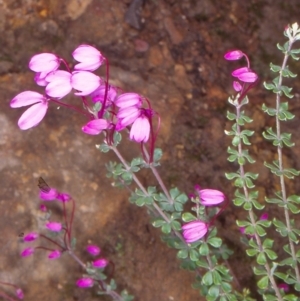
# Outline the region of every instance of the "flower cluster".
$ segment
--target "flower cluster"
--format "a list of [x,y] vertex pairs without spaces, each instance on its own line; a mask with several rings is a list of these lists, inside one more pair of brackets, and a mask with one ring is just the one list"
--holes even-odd
[[[17,108],[32,105],[21,116],[18,122],[20,129],[25,130],[33,127],[39,124],[46,114],[50,101],[76,110],[88,117],[88,121],[82,128],[83,132],[90,135],[97,135],[104,131],[120,131],[131,125],[130,139],[142,144],[149,140],[150,135],[155,135],[152,126],[152,119],[155,114],[159,117],[153,110],[148,100],[136,93],[124,93],[118,88],[108,84],[108,80],[100,77],[92,72],[96,70],[105,63],[108,75],[108,60],[95,48],[89,45],[81,45],[76,48],[72,54],[74,59],[79,62],[71,71],[69,65],[63,58],[51,53],[42,53],[33,56],[29,63],[29,68],[36,73],[34,79],[37,85],[45,87],[44,95],[34,91],[25,91],[18,94],[11,100],[10,105],[13,108]],[[74,95],[80,97],[83,104],[84,111],[61,101],[62,98],[69,94],[73,89]],[[62,71],[61,65],[67,70]],[[151,143],[154,143],[155,137],[153,137]]]
[[[208,223],[201,220],[198,215],[198,210],[196,210],[198,218],[182,226],[184,240],[188,243],[192,243],[197,241],[204,237],[207,233],[210,225],[214,219]],[[205,207],[209,207],[218,205],[224,202],[226,199],[225,195],[220,191],[213,189],[201,189],[199,185],[195,185],[195,189],[199,197],[192,196],[192,200],[197,203],[197,208],[200,204]],[[225,206],[224,205],[218,213],[219,214],[224,210]]]

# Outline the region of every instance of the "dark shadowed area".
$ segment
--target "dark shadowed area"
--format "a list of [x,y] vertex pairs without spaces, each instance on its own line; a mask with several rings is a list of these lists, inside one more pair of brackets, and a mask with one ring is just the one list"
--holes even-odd
[[[163,117],[157,145],[164,151],[160,173],[169,187],[177,186],[187,194],[192,192],[195,184],[224,191],[230,198],[235,190],[224,177],[224,172],[236,169],[227,162],[226,148],[230,142],[223,132],[231,126],[226,119],[226,112],[229,108],[227,97],[233,93],[231,73],[240,63],[224,61],[223,56],[228,49],[240,49],[249,55],[254,69],[262,79],[250,95],[249,113],[255,121],[249,126],[256,132],[251,149],[257,163],[250,168],[261,173],[257,183],[261,196],[260,201],[278,185],[262,164],[275,158],[275,149],[268,148],[260,133],[271,123],[261,110],[262,103],[272,103],[275,97],[263,89],[262,82],[271,78],[269,63],[281,64],[282,58],[275,44],[284,42],[283,29],[289,23],[299,22],[300,4],[298,0],[281,1],[267,0],[231,1],[201,0],[145,0],[142,6],[140,1],[121,0],[0,0],[0,87],[1,91],[0,114],[0,280],[18,284],[23,288],[26,300],[58,301],[111,300],[105,296],[97,297],[91,289],[80,289],[75,286],[76,279],[81,278],[82,270],[68,255],[50,263],[45,252],[38,251],[32,256],[21,260],[19,253],[25,247],[18,236],[21,232],[37,231],[42,228],[37,182],[40,175],[52,186],[71,194],[76,201],[74,233],[77,239],[77,254],[84,261],[89,260],[84,248],[89,242],[102,247],[102,254],[115,264],[114,276],[120,289],[126,289],[140,301],[176,301],[205,300],[191,287],[194,277],[192,273],[180,269],[175,250],[169,249],[160,239],[159,230],[153,228],[145,210],[128,203],[128,191],[113,188],[106,174],[105,162],[116,159],[112,153],[102,154],[94,146],[102,141],[100,136],[89,136],[82,133],[81,128],[87,121],[85,117],[73,111],[51,104],[46,116],[39,126],[22,132],[16,124],[24,109],[11,109],[8,104],[15,95],[25,90],[43,91],[33,81],[34,74],[26,67],[32,55],[42,52],[54,52],[74,64],[71,53],[80,44],[92,44],[110,60],[110,82],[128,92],[138,92],[151,100],[153,107]],[[241,287],[253,287],[255,280],[250,267],[250,259],[244,255],[244,247],[240,242],[236,219],[245,217],[245,213],[231,204],[218,221],[221,236],[235,253],[228,262]],[[293,81],[295,97],[291,102],[291,110],[298,116],[287,126],[296,144],[285,156],[286,164],[299,169],[299,140],[300,81]],[[139,151],[139,145],[130,143],[125,137],[120,150],[128,160]],[[152,178],[143,173],[140,177],[144,184],[154,185]],[[290,190],[299,193],[300,187],[298,181],[287,184]],[[62,213],[55,204],[51,204],[54,217]],[[291,63],[292,72],[298,73],[300,64]],[[275,210],[268,213],[272,218],[281,213]],[[76,104],[78,99],[70,97],[66,101]],[[129,10],[131,1],[136,3],[134,9]]]

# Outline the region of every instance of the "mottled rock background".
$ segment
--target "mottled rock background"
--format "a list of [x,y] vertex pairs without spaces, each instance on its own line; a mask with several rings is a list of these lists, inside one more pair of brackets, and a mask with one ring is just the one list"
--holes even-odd
[[[84,135],[80,128],[86,121],[84,117],[62,107],[58,110],[55,105],[50,106],[47,116],[38,127],[22,132],[17,128],[17,121],[23,110],[10,108],[9,103],[12,97],[24,90],[38,90],[33,81],[33,74],[27,67],[30,56],[40,52],[55,52],[73,64],[71,53],[79,44],[86,43],[96,46],[109,59],[111,67],[110,81],[128,91],[135,91],[148,97],[163,118],[158,144],[164,151],[162,175],[169,186],[177,186],[188,194],[192,191],[194,184],[222,189],[231,197],[233,189],[224,178],[224,171],[234,170],[226,161],[227,140],[223,130],[229,127],[225,117],[228,108],[227,99],[232,92],[230,71],[239,64],[224,61],[223,54],[229,49],[239,48],[249,54],[253,67],[263,79],[251,93],[249,111],[255,120],[251,127],[256,133],[252,150],[257,163],[252,169],[261,173],[258,183],[262,202],[264,193],[270,193],[277,184],[261,163],[275,158],[275,150],[270,150],[259,133],[272,122],[261,112],[261,103],[272,103],[274,97],[263,89],[262,81],[270,79],[269,62],[280,64],[281,58],[275,44],[284,40],[282,33],[285,25],[299,20],[300,4],[298,0],[281,1],[265,0],[234,1],[184,0],[146,0],[141,9],[139,28],[135,28],[124,22],[131,0],[0,0],[0,87],[1,91],[0,114],[0,280],[18,283],[25,291],[25,300],[55,301],[60,300],[109,300],[92,295],[91,290],[82,290],[75,287],[75,280],[80,277],[82,270],[67,256],[50,263],[42,250],[29,258],[21,259],[18,254],[25,247],[18,237],[21,232],[35,231],[41,227],[37,182],[38,176],[43,176],[49,184],[69,193],[76,199],[74,233],[78,240],[77,254],[84,260],[89,260],[83,248],[88,243],[98,244],[106,257],[113,261],[116,267],[114,275],[121,289],[125,288],[140,301],[173,301],[203,300],[191,286],[194,275],[179,269],[175,251],[171,250],[160,241],[159,231],[151,227],[146,211],[129,204],[127,191],[113,189],[106,175],[105,162],[117,159],[111,154],[101,154],[94,148],[101,138]],[[229,262],[241,285],[252,286],[252,271],[240,263],[244,258],[235,220],[245,215],[231,205],[218,221],[222,236],[236,253]],[[299,80],[293,81],[295,97],[290,104],[297,118],[286,127],[292,132],[296,146],[284,156],[288,165],[300,168],[299,157]],[[140,149],[126,140],[121,149],[127,159]],[[289,185],[290,191],[299,192],[299,180]],[[153,180],[145,175],[141,176],[143,183],[152,184]],[[297,73],[300,65],[292,62],[291,69]],[[58,217],[61,212],[53,203],[54,216]],[[280,213],[275,210],[268,213],[273,217]],[[67,100],[76,103],[75,98]]]

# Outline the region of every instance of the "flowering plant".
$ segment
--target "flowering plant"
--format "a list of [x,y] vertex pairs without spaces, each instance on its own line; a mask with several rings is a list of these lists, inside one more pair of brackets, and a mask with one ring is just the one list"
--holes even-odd
[[[210,301],[254,300],[255,293],[246,288],[240,289],[227,261],[232,252],[218,235],[215,221],[231,201],[224,193],[213,188],[205,188],[195,185],[195,193],[188,196],[175,187],[168,190],[158,172],[163,150],[156,148],[156,141],[160,126],[160,116],[152,107],[148,99],[134,92],[125,92],[109,83],[109,64],[107,58],[95,48],[89,45],[79,45],[72,54],[77,63],[72,70],[64,59],[52,53],[43,53],[33,56],[29,63],[29,68],[36,73],[34,78],[37,85],[46,88],[43,94],[33,91],[22,92],[13,98],[10,104],[13,109],[31,105],[21,116],[18,122],[20,129],[26,130],[39,124],[47,112],[48,106],[52,103],[72,109],[84,115],[87,119],[82,128],[83,133],[90,135],[102,135],[103,139],[96,147],[101,152],[114,152],[120,163],[112,162],[107,163],[108,176],[112,178],[114,186],[125,187],[131,192],[130,202],[138,206],[147,208],[153,226],[162,229],[162,239],[169,246],[178,250],[177,256],[181,261],[181,266],[196,273],[195,288]],[[265,83],[265,88],[276,94],[276,108],[261,106],[264,112],[275,118],[276,129],[267,128],[262,137],[272,142],[277,151],[278,157],[273,163],[266,162],[265,166],[279,178],[280,190],[275,192],[275,196],[267,197],[265,202],[277,205],[283,209],[283,221],[276,218],[270,221],[266,205],[262,202],[254,183],[259,174],[247,171],[247,165],[255,162],[246,147],[251,144],[250,138],[255,133],[246,127],[253,120],[241,109],[249,103],[247,93],[257,85],[258,75],[250,67],[250,61],[247,55],[239,49],[227,52],[224,57],[227,61],[246,60],[246,66],[239,67],[232,72],[235,95],[228,99],[235,111],[227,113],[227,118],[233,123],[231,130],[225,130],[226,134],[232,137],[232,146],[228,147],[229,160],[239,170],[225,174],[237,189],[232,202],[237,206],[242,207],[248,215],[247,220],[237,220],[243,241],[247,246],[247,255],[256,259],[253,270],[257,278],[258,293],[266,300],[300,300],[295,293],[300,291],[300,275],[298,265],[300,261],[300,252],[298,245],[300,232],[291,216],[300,212],[298,208],[300,197],[293,194],[287,195],[285,180],[299,175],[299,171],[285,167],[282,157],[283,147],[293,147],[290,134],[281,132],[280,125],[282,121],[290,120],[295,117],[288,109],[288,102],[281,102],[282,95],[292,99],[291,88],[282,84],[283,78],[296,76],[287,66],[287,58],[298,59],[299,49],[292,49],[293,44],[300,39],[300,29],[296,23],[285,29],[284,33],[288,40],[283,46],[277,45],[284,55],[284,60],[282,66],[271,64],[271,70],[279,75],[270,83]],[[23,258],[32,255],[36,249],[49,250],[48,259],[59,259],[65,252],[73,257],[86,272],[85,277],[79,279],[76,283],[78,287],[85,288],[97,284],[100,294],[108,294],[115,300],[132,300],[125,290],[120,295],[115,292],[116,285],[113,280],[107,285],[104,270],[110,261],[100,257],[91,263],[85,264],[75,255],[75,246],[72,230],[75,208],[75,202],[70,195],[49,187],[41,179],[40,188],[40,198],[46,202],[56,200],[63,206],[63,222],[50,221],[50,215],[46,214],[45,227],[54,237],[34,232],[28,233],[23,240],[29,242],[42,238],[55,245],[55,249],[42,246],[25,248],[21,254]],[[129,135],[131,141],[140,144],[141,156],[125,160],[118,147],[122,140],[122,134]],[[273,247],[274,239],[269,236],[268,230],[272,225],[283,238],[286,258],[279,258]],[[139,179],[137,173],[144,168],[150,169],[157,182],[157,186],[145,187]],[[81,107],[74,106],[61,100],[72,91],[79,100]],[[101,252],[98,246],[90,245],[86,249],[91,255],[96,256]],[[92,72],[102,66],[106,67],[106,77],[102,78]],[[193,205],[190,211],[184,212],[187,202]],[[66,207],[71,204],[71,214],[67,215]],[[41,209],[47,211],[45,204]]]

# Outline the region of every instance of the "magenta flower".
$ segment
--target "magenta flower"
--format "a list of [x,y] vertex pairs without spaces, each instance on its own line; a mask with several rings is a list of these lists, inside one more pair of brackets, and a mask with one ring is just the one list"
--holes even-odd
[[132,125],[130,132],[130,139],[133,140],[134,140],[139,143],[142,142],[147,142],[149,138],[150,132],[150,125],[149,120],[145,115],[141,115],[136,119]]
[[23,240],[27,242],[30,242],[36,240],[39,236],[39,234],[35,232],[31,232],[24,236]]
[[186,224],[182,226],[183,234],[183,236],[185,240],[187,243],[191,243],[195,242],[199,240],[206,235],[206,234],[208,230],[208,225],[202,221],[198,220],[197,221],[193,221]]
[[134,106],[141,107],[142,103],[142,100],[140,95],[136,93],[126,93],[119,95],[115,101],[115,104],[120,108],[126,108]]
[[31,247],[24,249],[21,253],[21,255],[22,257],[26,257],[31,256],[34,252],[35,249]]
[[32,71],[44,73],[43,78],[48,73],[57,70],[60,64],[60,58],[55,55],[51,53],[43,53],[35,55],[31,58],[31,59],[29,63],[29,67]]
[[21,288],[18,288],[16,291],[16,295],[18,299],[23,300],[24,298],[24,294]]
[[61,252],[57,250],[55,250],[51,252],[48,256],[49,259],[56,259],[60,257],[61,256]]
[[22,131],[33,127],[39,124],[44,117],[47,111],[48,107],[48,100],[42,95],[36,92],[32,91],[24,91],[15,96],[10,103],[11,108],[17,108],[25,106],[33,105],[23,113],[18,121],[18,125]]
[[259,220],[268,220],[268,213],[264,213],[260,216]]
[[47,207],[43,204],[40,205],[40,210],[43,212],[47,212]]
[[99,259],[98,259],[92,262],[93,266],[93,267],[98,268],[104,268],[108,265],[108,261],[106,259],[102,258],[101,258]]
[[103,119],[96,119],[91,121],[90,121],[85,125],[82,127],[82,131],[87,134],[92,135],[96,135],[100,134],[103,130],[108,128],[109,127],[109,123],[107,120]]
[[95,48],[89,45],[81,45],[76,48],[72,54],[75,60],[79,61],[80,63],[74,66],[75,71],[76,70],[84,71],[93,71],[100,67],[103,63],[104,59],[103,55]]
[[201,204],[205,206],[212,206],[217,205],[221,203],[225,200],[225,195],[220,191],[212,189],[203,189],[201,190],[196,188],[198,192]]
[[46,73],[37,72],[39,73],[36,73],[34,77],[34,81],[35,81],[37,85],[42,86],[46,86],[48,83],[45,79],[48,73],[44,74]]
[[76,285],[81,288],[88,288],[93,286],[94,282],[95,281],[91,278],[79,278],[81,279],[77,280]]
[[44,200],[45,201],[51,201],[56,200],[58,195],[58,191],[56,189],[52,188],[48,191],[46,191],[40,190],[40,194],[39,195],[40,199]]
[[240,81],[245,82],[254,82],[256,81],[258,77],[256,73],[252,72],[248,67],[242,67],[237,69],[232,72],[232,76],[237,77]]
[[46,224],[46,228],[51,231],[54,232],[60,232],[62,228],[62,224],[58,222],[49,222]]
[[289,285],[285,283],[280,283],[278,286],[278,288],[283,290],[284,292],[288,292],[289,290]]
[[47,95],[51,97],[57,98],[61,98],[65,96],[72,90],[71,81],[71,73],[70,73],[66,71],[58,70],[48,74],[45,79],[48,83],[48,84],[45,90]]
[[86,249],[91,255],[96,256],[100,254],[101,250],[98,246],[94,245],[90,245],[86,247]]
[[227,60],[237,60],[241,59],[244,55],[243,52],[242,52],[239,50],[232,50],[234,51],[230,51],[225,54],[224,57]]
[[101,84],[101,80],[100,77],[88,71],[79,71],[77,72],[73,72],[71,78],[71,83],[72,87],[76,90],[78,90],[79,91],[75,93],[75,95],[84,96],[88,95],[95,91]]
[[68,202],[71,198],[71,196],[67,193],[58,193],[57,197],[57,201],[58,200],[62,202]]

